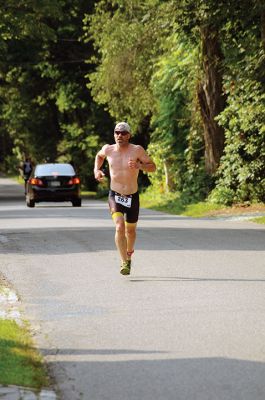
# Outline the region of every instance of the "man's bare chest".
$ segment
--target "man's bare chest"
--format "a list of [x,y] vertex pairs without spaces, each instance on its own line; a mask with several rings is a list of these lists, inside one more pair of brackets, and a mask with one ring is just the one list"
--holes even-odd
[[134,154],[131,152],[129,152],[124,154],[114,153],[109,156],[108,155],[108,160],[110,167],[111,168],[117,172],[120,171],[129,169],[129,168],[128,164],[129,160],[136,159]]

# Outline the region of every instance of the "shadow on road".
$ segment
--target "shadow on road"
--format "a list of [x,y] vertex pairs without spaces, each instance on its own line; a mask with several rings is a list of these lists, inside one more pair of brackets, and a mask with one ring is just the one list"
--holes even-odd
[[[256,361],[217,357],[185,358],[175,358],[173,353],[166,351],[129,349],[123,348],[91,349],[87,348],[79,349],[70,348],[56,349],[42,348],[41,352],[46,358],[46,364],[52,376],[56,375],[56,385],[64,400],[76,400],[82,398],[100,399],[131,400],[139,399],[188,400],[192,399],[201,400],[209,399],[216,400],[238,399],[243,400],[265,400],[265,363]],[[23,349],[20,343],[13,341],[6,341],[2,340],[0,343],[4,349]],[[69,377],[74,369],[76,373],[75,383]],[[205,347],[207,354],[207,340],[206,338]],[[163,359],[163,355],[172,358]],[[83,396],[79,397],[82,390]],[[179,350],[181,353],[181,342]],[[72,360],[67,360],[68,356]]]
[[240,282],[265,282],[265,279],[256,279],[226,278],[207,278],[193,277],[171,276],[164,276],[166,277],[160,276],[134,276],[129,278],[128,278],[130,282],[163,282],[178,281],[177,282],[181,281],[186,282]]
[[[137,247],[138,250],[158,251],[172,251],[194,250],[221,251],[225,250],[234,251],[264,251],[265,230],[261,229],[229,229],[187,228],[155,227],[153,228],[138,228]],[[114,227],[73,228],[69,227],[63,228],[44,228],[36,228],[10,231],[2,229],[0,233],[0,251],[3,252],[27,254],[44,254],[55,255],[70,253],[85,253],[102,251],[114,249]]]
[[[163,359],[114,361],[112,356],[119,354],[132,354],[132,351],[120,350],[91,352],[86,349],[79,351],[69,349],[62,354],[74,355],[78,354],[89,355],[98,355],[95,361],[92,356],[91,361],[78,361],[78,356],[74,362],[66,361],[57,361],[51,365],[51,369],[55,366],[61,370],[61,381],[58,382],[64,390],[64,400],[73,400],[78,399],[78,388],[84,391],[84,387],[78,387],[78,379],[75,383],[76,388],[71,387],[72,383],[66,381],[67,371],[74,368],[87,384],[86,393],[92,399],[101,399],[105,398],[118,400],[131,399],[138,399],[189,400],[193,399],[200,400],[226,400],[230,399],[251,400],[265,400],[265,364],[261,362],[216,357],[210,358]],[[102,361],[97,360],[102,355],[106,357]],[[56,359],[60,359],[60,351]],[[106,356],[110,356],[109,361]]]
[[11,180],[12,179],[2,177],[0,173],[0,202],[8,202],[20,201],[25,199],[24,190],[24,186],[23,184],[19,184],[15,181]]
[[165,354],[168,352],[153,350],[148,350],[124,349],[65,349],[55,350],[57,351],[50,349],[43,349],[42,352],[45,356],[50,355],[55,355],[53,354],[60,355],[129,355],[150,354]]

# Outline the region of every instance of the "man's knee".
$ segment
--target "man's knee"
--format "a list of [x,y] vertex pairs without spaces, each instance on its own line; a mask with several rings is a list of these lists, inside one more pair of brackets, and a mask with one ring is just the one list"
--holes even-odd
[[118,218],[115,220],[116,232],[120,234],[125,234],[125,226],[124,219],[122,218]]
[[125,225],[126,229],[126,234],[129,236],[134,236],[136,233],[136,228],[137,224],[135,223],[127,223],[127,221]]

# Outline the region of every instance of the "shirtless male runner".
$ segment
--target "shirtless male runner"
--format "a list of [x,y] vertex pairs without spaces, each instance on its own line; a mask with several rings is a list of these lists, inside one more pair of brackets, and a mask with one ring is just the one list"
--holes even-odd
[[115,127],[114,132],[115,144],[111,145],[107,144],[103,146],[101,150],[96,154],[94,171],[95,179],[101,182],[105,175],[101,168],[106,157],[109,164],[110,176],[109,207],[116,227],[115,238],[115,242],[121,258],[121,268],[120,273],[124,275],[129,275],[131,268],[131,257],[134,251],[134,246],[136,238],[136,228],[138,219],[139,211],[138,175],[140,169],[146,172],[154,172],[156,168],[155,164],[147,154],[142,146],[129,143],[131,132],[130,126],[125,122],[120,122]]

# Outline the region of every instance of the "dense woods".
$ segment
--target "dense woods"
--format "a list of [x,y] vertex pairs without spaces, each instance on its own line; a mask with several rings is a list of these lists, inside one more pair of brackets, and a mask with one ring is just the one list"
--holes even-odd
[[196,0],[102,0],[98,1],[82,0],[20,0],[1,0],[0,15],[0,170],[6,173],[17,173],[18,166],[25,156],[30,156],[35,163],[50,161],[72,162],[78,168],[84,187],[93,190],[97,187],[93,174],[93,163],[96,152],[103,143],[113,143],[113,127],[116,121],[127,120],[134,132],[133,141],[144,146],[157,164],[157,172],[148,178],[141,180],[141,190],[151,184],[151,189],[160,193],[177,192],[186,203],[207,198],[223,204],[265,201],[265,4],[263,0]]

